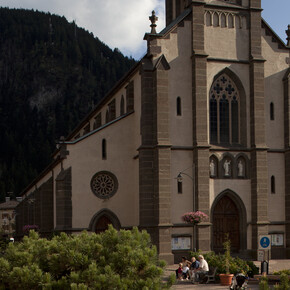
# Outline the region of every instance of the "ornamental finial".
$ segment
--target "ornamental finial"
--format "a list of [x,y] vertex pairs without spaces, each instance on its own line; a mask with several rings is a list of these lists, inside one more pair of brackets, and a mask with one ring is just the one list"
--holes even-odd
[[288,25],[288,30],[285,31],[288,37],[287,38],[287,46],[290,46],[290,25]]
[[158,21],[158,17],[155,15],[155,11],[153,9],[152,14],[149,18],[150,22],[151,20],[151,26],[150,24],[151,30],[151,34],[156,34],[156,29],[155,29],[157,25],[156,26],[156,21]]

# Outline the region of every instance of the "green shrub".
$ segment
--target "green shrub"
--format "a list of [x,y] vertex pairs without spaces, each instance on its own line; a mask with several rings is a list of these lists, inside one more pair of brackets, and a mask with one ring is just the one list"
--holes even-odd
[[9,244],[4,255],[0,260],[0,288],[11,289],[19,289],[20,284],[22,289],[129,289],[159,289],[169,287],[174,283],[174,277],[170,278],[167,284],[161,282],[161,276],[166,263],[158,260],[157,250],[151,243],[149,234],[145,231],[139,232],[136,227],[131,231],[122,230],[118,232],[111,225],[107,231],[98,235],[84,232],[79,235],[70,236],[63,233],[55,236],[50,240],[39,238],[38,234],[33,231],[19,243]]
[[266,277],[261,277],[259,283],[259,290],[269,290],[270,288],[268,284],[268,278]]
[[[242,273],[247,274],[247,272],[252,270],[256,272],[258,270],[257,269],[254,264],[236,257],[229,256],[228,258],[229,262],[229,272],[232,274]],[[213,252],[210,252],[202,254],[210,267],[217,267],[216,276],[217,279],[219,279],[219,274],[228,272],[227,271],[226,264],[226,259],[225,255],[220,254],[216,254]],[[201,253],[200,249],[199,251],[195,252],[190,252],[190,256],[193,257],[193,256],[197,259],[198,257]]]
[[276,271],[272,274],[277,275],[281,275],[283,273],[289,275],[290,275],[290,269],[283,269],[285,270]]

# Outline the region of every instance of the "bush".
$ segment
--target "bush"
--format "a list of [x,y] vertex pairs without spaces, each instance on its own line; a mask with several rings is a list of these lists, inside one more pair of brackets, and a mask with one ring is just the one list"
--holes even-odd
[[[257,268],[254,264],[254,263],[247,261],[245,261],[237,257],[232,257],[230,256],[228,257],[229,261],[229,272],[232,274],[242,273],[246,274],[250,271],[257,272]],[[226,268],[226,259],[225,255],[219,254],[215,254],[214,252],[204,253],[203,255],[205,259],[210,267],[217,267],[216,276],[217,279],[219,279],[219,274],[224,273],[226,273],[227,269]],[[201,253],[201,251],[196,251],[198,252],[190,252],[190,256],[193,257],[193,256],[197,259],[198,257]]]
[[283,269],[285,270],[276,271],[272,274],[277,275],[281,275],[283,273],[287,275],[290,275],[290,269]]
[[260,281],[259,282],[259,290],[269,290],[270,288],[268,284],[268,278],[266,277],[261,277]]
[[168,287],[174,282],[171,278],[166,286],[161,281],[161,277],[165,263],[158,260],[156,247],[151,245],[149,234],[144,231],[140,232],[135,228],[131,231],[122,230],[118,232],[111,225],[107,231],[98,235],[85,232],[79,235],[69,236],[63,233],[49,240],[40,238],[36,232],[31,231],[28,237],[24,237],[21,243],[9,244],[4,255],[0,260],[0,288],[11,289],[18,289],[20,284],[22,289],[159,289]]

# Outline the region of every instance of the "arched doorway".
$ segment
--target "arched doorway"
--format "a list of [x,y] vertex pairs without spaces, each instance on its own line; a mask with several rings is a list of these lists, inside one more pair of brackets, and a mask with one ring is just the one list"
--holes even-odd
[[118,218],[113,212],[108,209],[103,209],[96,213],[91,220],[89,227],[89,230],[98,234],[107,230],[109,225],[112,224],[115,229],[120,230],[121,226],[120,222]]
[[99,219],[96,223],[95,229],[95,233],[97,233],[98,234],[107,230],[109,225],[113,223],[111,221],[107,216],[103,215],[103,216],[99,218]]
[[213,250],[218,253],[219,252],[223,252],[223,243],[225,239],[227,233],[229,234],[229,238],[231,241],[231,251],[235,253],[240,251],[241,230],[240,232],[240,217],[239,210],[237,206],[233,200],[227,195],[223,195],[217,202],[214,207],[213,212]]

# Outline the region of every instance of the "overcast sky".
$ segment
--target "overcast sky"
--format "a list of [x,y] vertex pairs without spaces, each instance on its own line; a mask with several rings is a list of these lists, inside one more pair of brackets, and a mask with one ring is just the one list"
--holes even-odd
[[[150,22],[148,18],[154,8],[159,19],[157,28],[157,32],[163,29],[165,24],[164,17],[164,6],[165,0],[63,0],[0,0],[0,6],[4,7],[32,9],[51,13],[66,17],[70,23],[74,19],[78,26],[86,29],[112,48],[118,47],[125,55],[138,59],[142,57],[146,50],[146,44],[143,39],[144,33],[150,31]],[[290,0],[262,0],[262,7],[264,8],[263,17],[280,37],[285,42],[286,36],[285,31],[290,23]]]

